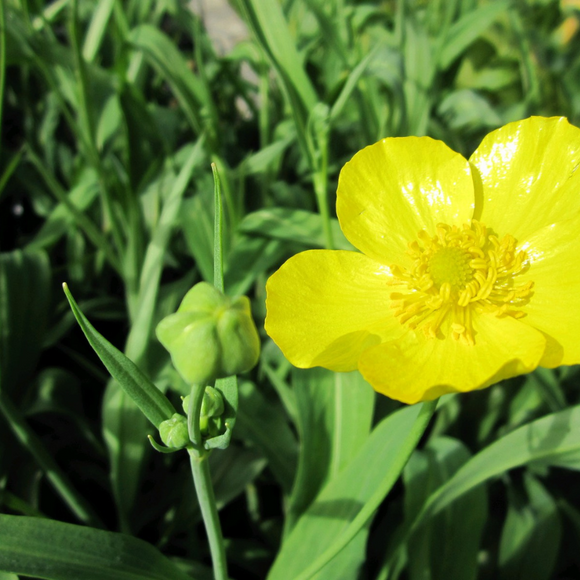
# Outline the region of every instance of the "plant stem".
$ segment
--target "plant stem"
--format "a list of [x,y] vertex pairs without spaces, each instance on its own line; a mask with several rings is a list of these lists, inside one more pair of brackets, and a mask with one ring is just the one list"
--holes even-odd
[[370,519],[398,479],[402,471],[425,431],[436,408],[438,400],[424,403],[407,438],[399,450],[391,467],[386,473],[383,479],[370,499],[363,507],[345,531],[337,538],[335,542],[310,564],[295,580],[307,580],[313,576],[320,570],[335,556],[349,544]]
[[193,445],[188,449],[193,480],[208,539],[213,566],[215,580],[228,580],[227,564],[223,539],[208,462],[209,452],[204,448],[199,425],[200,412],[205,390],[204,385],[194,384],[191,388],[190,398],[188,408],[188,426],[189,436]]

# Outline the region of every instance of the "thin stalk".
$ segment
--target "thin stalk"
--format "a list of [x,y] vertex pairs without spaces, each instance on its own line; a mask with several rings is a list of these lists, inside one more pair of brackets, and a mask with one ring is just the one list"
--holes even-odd
[[226,555],[216,502],[208,464],[209,453],[204,447],[201,435],[199,423],[200,413],[205,387],[199,384],[194,384],[191,388],[188,410],[188,426],[189,436],[193,446],[188,449],[190,457],[190,463],[194,484],[208,539],[213,567],[215,580],[228,580]]
[[352,541],[361,529],[366,525],[398,479],[401,473],[424,433],[436,409],[437,400],[424,403],[406,440],[399,450],[391,467],[387,472],[371,498],[363,507],[345,531],[338,537],[334,543],[310,564],[295,580],[307,580],[311,578]]
[[331,220],[328,202],[327,190],[328,180],[328,144],[326,138],[319,151],[320,157],[320,162],[313,178],[314,186],[318,209],[321,216],[326,249],[334,249],[334,243],[331,224]]
[[221,191],[221,184],[218,169],[216,163],[212,163],[211,166],[214,182],[214,287],[222,293],[224,292],[223,252],[223,211]]
[[[266,62],[262,59],[262,55],[260,55],[261,62],[259,68],[260,73],[259,88],[259,101],[261,105],[259,108],[259,124],[260,148],[263,149],[270,144],[270,87],[269,70]],[[260,182],[261,206],[267,207],[269,186],[271,179],[272,169],[268,168],[264,171]]]
[[43,444],[24,419],[19,411],[4,394],[0,394],[0,412],[5,418],[11,430],[19,441],[33,456],[46,475],[54,488],[66,504],[80,521],[93,527],[104,528],[103,524],[90,505],[75,489],[65,474],[56,463]]

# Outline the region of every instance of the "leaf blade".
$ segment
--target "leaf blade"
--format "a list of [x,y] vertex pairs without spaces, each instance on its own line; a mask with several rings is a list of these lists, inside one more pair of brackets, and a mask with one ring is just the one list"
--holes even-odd
[[141,411],[156,428],[161,422],[170,418],[176,411],[172,404],[142,372],[137,366],[120,351],[108,342],[90,323],[81,311],[65,283],[63,288],[75,317],[87,339],[103,363],[117,382],[121,385],[124,390],[136,403]]

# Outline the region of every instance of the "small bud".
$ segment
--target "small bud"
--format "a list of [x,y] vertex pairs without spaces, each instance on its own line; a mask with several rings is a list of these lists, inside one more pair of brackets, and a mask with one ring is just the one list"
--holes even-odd
[[187,446],[190,442],[187,423],[187,419],[182,415],[175,413],[172,418],[164,421],[159,425],[159,431],[161,439],[166,446],[170,448],[181,449]]
[[[221,434],[224,430],[221,417],[224,411],[224,406],[223,397],[219,390],[208,386],[205,389],[200,412],[200,431],[202,435],[207,436],[214,437]],[[189,399],[190,395],[187,395],[181,403],[186,414],[188,413]]]
[[201,408],[201,416],[214,417],[221,415],[224,410],[224,404],[222,395],[218,390],[212,387],[206,387],[205,390]]
[[203,282],[197,284],[187,293],[177,311],[163,319],[156,328],[157,338],[170,353],[174,366],[187,382],[205,384],[217,379],[249,370],[257,363],[260,347],[259,337],[251,315],[249,300],[245,296],[234,299],[229,298],[207,283]]

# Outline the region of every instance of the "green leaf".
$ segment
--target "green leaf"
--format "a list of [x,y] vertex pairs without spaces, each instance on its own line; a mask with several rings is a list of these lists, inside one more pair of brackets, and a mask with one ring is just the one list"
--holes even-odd
[[142,580],[193,580],[182,572],[150,544],[130,536],[45,519],[20,516],[0,515],[0,569],[18,574],[50,580]]
[[296,368],[293,372],[293,384],[298,410],[298,421],[297,426],[300,437],[300,452],[298,468],[292,493],[290,510],[287,525],[291,527],[294,521],[307,509],[326,482],[338,474],[363,445],[369,436],[374,404],[374,392],[358,372],[348,373],[335,373],[319,368],[305,370]]
[[182,230],[189,249],[203,280],[213,284],[213,244],[214,240],[212,192],[208,189],[202,189],[192,198],[184,201],[180,218]]
[[[270,237],[276,239],[299,243],[309,247],[325,248],[325,241],[322,220],[319,214],[302,210],[285,208],[272,208],[261,210],[248,214],[238,226],[240,231],[245,233]],[[353,250],[353,246],[345,238],[336,219],[331,219],[332,234],[336,249]]]
[[112,376],[133,400],[151,423],[156,427],[163,421],[171,418],[176,411],[172,404],[142,372],[133,362],[111,344],[93,327],[80,310],[66,284],[62,285],[75,317],[87,339]]
[[265,456],[274,475],[286,494],[290,492],[296,470],[298,447],[296,439],[289,426],[288,420],[280,406],[274,404],[259,391],[254,384],[245,380],[240,386],[240,395],[241,403],[238,413],[236,436],[251,441]]
[[[75,220],[68,208],[64,203],[58,203],[45,221],[38,232],[27,246],[27,249],[34,250],[45,248],[53,245],[63,236],[70,231],[71,226],[75,225]],[[96,198],[99,190],[98,177],[95,171],[89,168],[86,168],[80,175],[77,183],[73,186],[68,195],[69,200],[72,205],[80,211],[85,211]]]
[[173,42],[162,32],[150,24],[142,24],[133,29],[128,36],[128,41],[135,49],[143,51],[148,61],[152,64],[162,77],[166,79],[180,104],[193,129],[199,134],[202,129],[202,121],[200,115],[201,105],[208,105],[209,98],[202,83],[191,71],[188,67],[184,57]]
[[350,73],[339,95],[331,108],[329,117],[332,124],[340,115],[344,107],[351,97],[360,79],[365,72],[370,63],[376,56],[379,48],[379,47],[378,45],[368,53],[353,69]]
[[464,15],[458,20],[452,24],[450,28],[440,54],[438,66],[442,70],[446,70],[461,53],[488,28],[499,15],[506,12],[511,3],[500,0],[489,3],[480,6],[474,10]]
[[172,234],[178,223],[178,218],[181,207],[182,199],[193,172],[203,158],[203,148],[204,138],[198,140],[194,146],[188,147],[188,156],[177,177],[164,203],[159,219],[147,248],[141,271],[137,301],[136,311],[125,349],[126,355],[133,360],[140,366],[146,355],[147,345],[152,333],[153,319],[165,256],[166,250]]
[[[417,580],[429,577],[435,580],[474,580],[477,574],[478,566],[477,556],[484,527],[487,517],[487,501],[484,487],[473,490],[448,507],[415,532],[407,543],[408,572],[410,580]],[[467,447],[457,440],[447,437],[440,437],[430,441],[423,451],[415,451],[404,471],[405,491],[405,505],[406,519],[412,522],[431,492],[448,479],[471,457]]]
[[93,62],[103,40],[107,27],[116,0],[99,0],[96,7],[92,8],[92,17],[85,39],[82,51],[82,55],[87,62]]
[[100,454],[105,455],[105,451],[99,439],[94,435],[90,426],[90,422],[84,414],[81,393],[80,381],[74,374],[64,369],[50,367],[42,370],[35,378],[35,393],[30,404],[24,412],[27,417],[38,414],[49,413],[55,413],[64,416],[67,420],[76,425],[80,433],[93,447]]
[[12,175],[17,168],[25,152],[25,148],[21,147],[16,153],[15,152],[9,162],[5,166],[1,175],[0,176],[0,198],[1,200],[4,191],[6,191],[6,185],[10,179]]
[[220,509],[241,494],[258,476],[263,470],[267,461],[255,450],[231,446],[219,453],[212,453],[209,458],[210,468],[216,501],[216,506]]
[[535,464],[545,466],[557,466],[577,469],[580,452],[580,405],[557,413],[548,415],[519,428],[490,445],[467,462],[457,473],[435,492],[431,495],[422,514],[419,516],[420,520],[438,513],[464,494],[486,481],[511,469],[527,464]]
[[294,131],[292,133],[266,146],[243,160],[237,168],[238,172],[246,176],[250,175],[261,174],[269,169],[272,164],[279,160],[284,152],[296,138]]
[[298,94],[302,105],[306,111],[311,111],[318,100],[314,87],[304,70],[302,59],[297,50],[295,41],[291,34],[280,4],[279,2],[270,0],[239,0],[239,4],[244,10],[248,24],[273,63],[284,83]]
[[[301,573],[332,545],[348,528],[351,522],[371,498],[389,470],[396,461],[396,457],[408,436],[413,431],[416,419],[421,409],[421,404],[410,407],[406,407],[390,415],[377,426],[351,462],[328,483],[300,518],[284,542],[280,551],[268,576],[268,580],[293,580],[305,578]],[[317,388],[321,385],[312,385]]]
[[494,128],[501,125],[501,118],[488,101],[481,95],[469,89],[461,89],[463,90],[454,91],[445,96],[438,105],[438,112],[446,121],[452,129],[459,131],[474,131],[483,128]]
[[261,275],[288,255],[289,251],[288,245],[279,240],[260,237],[238,236],[228,257],[225,275],[225,285],[228,295],[237,296],[246,293]]
[[47,255],[42,251],[26,251],[16,250],[12,252],[0,253],[0,370],[3,390],[10,393],[20,384],[28,380],[33,372],[40,354],[45,331],[50,301],[50,266]]
[[101,527],[102,523],[88,502],[76,490],[65,473],[56,462],[53,456],[46,448],[43,443],[26,421],[18,409],[4,393],[0,392],[0,412],[6,420],[10,428],[20,443],[31,453],[53,487],[71,511],[81,521],[91,525]]
[[426,134],[427,130],[433,93],[432,88],[436,70],[434,60],[434,48],[427,32],[421,24],[414,19],[408,18],[405,22],[404,28],[405,32],[403,48],[405,74],[405,78],[403,87],[405,99],[406,117],[406,132],[411,135],[422,136]]
[[[118,355],[128,362],[133,361],[129,367],[138,370],[140,386],[127,388],[109,368],[109,370],[118,383],[110,382],[107,389],[103,407],[103,426],[111,460],[111,478],[122,522],[133,505],[137,493],[145,455],[148,445],[145,437],[147,425],[135,404],[151,422],[153,416],[160,423],[154,423],[156,427],[164,420],[170,418],[158,413],[175,412],[168,400],[145,376],[148,369],[153,323],[167,246],[176,227],[183,197],[194,170],[203,158],[203,137],[194,144],[186,146],[179,153],[185,156],[185,160],[168,193],[148,244],[141,270],[130,329],[125,348],[126,357],[118,351]],[[141,405],[145,405],[151,411],[151,405],[158,406],[151,417]],[[147,402],[134,397],[149,397]]]
[[500,580],[548,580],[553,578],[554,566],[557,560],[562,532],[561,520],[556,502],[540,481],[527,472],[524,479],[526,497],[519,497],[513,490],[507,495],[510,499],[507,516],[501,537],[499,552]]

